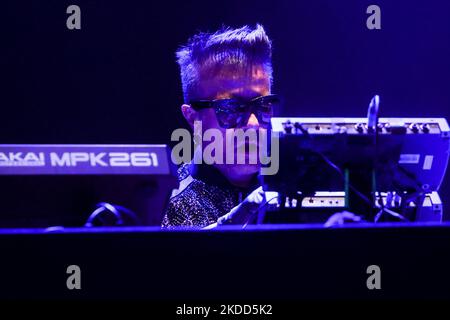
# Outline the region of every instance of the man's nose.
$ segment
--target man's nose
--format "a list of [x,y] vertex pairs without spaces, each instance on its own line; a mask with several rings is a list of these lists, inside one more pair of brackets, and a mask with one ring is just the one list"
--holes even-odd
[[253,126],[258,127],[259,125],[259,123],[257,117],[252,113],[249,118],[247,124],[247,126]]

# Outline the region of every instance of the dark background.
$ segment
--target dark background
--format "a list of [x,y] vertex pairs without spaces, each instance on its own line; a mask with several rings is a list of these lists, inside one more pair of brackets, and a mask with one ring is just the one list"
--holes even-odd
[[[0,70],[1,90],[0,143],[169,143],[171,130],[185,125],[179,111],[182,98],[178,67],[175,62],[175,50],[197,31],[215,31],[223,24],[237,27],[248,24],[262,23],[273,40],[274,92],[285,95],[286,105],[280,114],[291,116],[365,116],[369,99],[377,92],[381,97],[381,116],[406,117],[450,117],[450,3],[446,1],[379,1],[351,0],[343,1],[323,0],[295,1],[291,0],[157,1],[20,0],[2,2],[0,24]],[[367,30],[366,25],[366,9],[371,3],[381,6],[382,30]],[[74,3],[81,7],[81,30],[67,30],[66,25],[66,7]],[[441,195],[449,202],[449,182],[443,184]]]

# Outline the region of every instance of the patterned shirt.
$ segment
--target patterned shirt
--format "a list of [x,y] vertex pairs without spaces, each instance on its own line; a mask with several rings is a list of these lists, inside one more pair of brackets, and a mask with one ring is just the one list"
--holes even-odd
[[180,183],[180,187],[172,195],[165,213],[162,223],[162,228],[168,229],[178,227],[192,227],[201,228],[217,222],[218,218],[228,213],[231,209],[237,205],[251,192],[259,186],[256,174],[249,188],[239,188],[230,184],[226,178],[215,168],[209,165],[195,165],[185,164],[180,167],[178,171],[178,176]]

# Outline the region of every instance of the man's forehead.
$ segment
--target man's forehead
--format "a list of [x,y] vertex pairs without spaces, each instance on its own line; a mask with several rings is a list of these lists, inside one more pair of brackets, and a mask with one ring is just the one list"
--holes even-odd
[[199,78],[200,92],[204,99],[216,99],[227,98],[236,95],[251,96],[253,91],[255,96],[268,94],[270,90],[270,76],[266,68],[261,64],[255,64],[248,66],[244,65],[228,65],[211,68],[203,68],[200,72]]

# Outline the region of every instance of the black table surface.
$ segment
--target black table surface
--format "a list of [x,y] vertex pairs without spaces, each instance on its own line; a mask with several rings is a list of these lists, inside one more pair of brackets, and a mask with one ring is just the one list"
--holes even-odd
[[[288,299],[450,299],[450,223],[381,223],[377,224],[349,224],[341,227],[325,228],[320,225],[271,225],[249,226],[245,229],[238,227],[228,227],[218,230],[199,230],[185,229],[166,231],[156,227],[79,228],[19,229],[0,229],[0,250],[2,258],[0,264],[0,299],[36,298],[69,299],[104,299],[111,298],[136,299],[181,300],[185,299],[206,301],[256,299],[267,301]],[[79,266],[81,273],[81,290],[69,290],[66,285],[69,265]],[[366,283],[369,276],[368,267],[374,265],[380,268],[381,289],[369,290]]]

